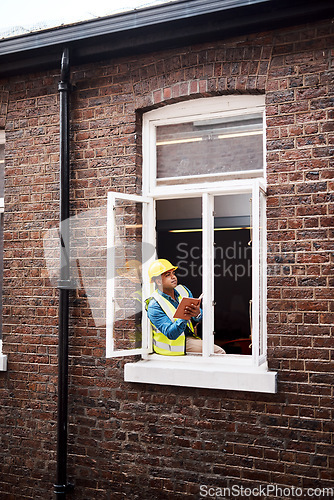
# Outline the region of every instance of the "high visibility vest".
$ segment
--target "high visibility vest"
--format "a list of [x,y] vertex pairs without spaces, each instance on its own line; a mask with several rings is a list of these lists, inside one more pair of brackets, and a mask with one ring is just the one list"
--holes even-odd
[[[176,356],[185,354],[185,335],[183,332],[176,340],[172,340],[167,337],[161,332],[151,323],[153,332],[153,346],[154,352],[164,355]],[[151,299],[154,298],[158,303],[162,309],[172,322],[176,322],[176,318],[173,318],[176,309],[171,302],[164,297],[157,291],[155,291],[150,298],[146,300],[147,308]],[[182,285],[178,285],[175,289],[180,295],[181,297],[189,297],[189,291]],[[187,325],[194,335],[194,328],[190,319],[187,324]]]

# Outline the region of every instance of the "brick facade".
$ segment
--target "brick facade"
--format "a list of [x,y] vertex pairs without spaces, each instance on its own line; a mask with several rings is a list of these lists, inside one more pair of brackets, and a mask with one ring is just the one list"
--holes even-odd
[[[282,487],[333,488],[333,275],[333,69],[333,24],[329,21],[227,40],[72,68],[72,99],[71,208],[73,216],[89,209],[104,209],[108,190],[139,194],[141,183],[141,114],[146,110],[187,99],[235,93],[266,93],[267,124],[268,224],[268,366],[278,372],[278,393],[270,395],[124,383],[123,378],[124,359],[105,360],[105,328],[94,323],[85,290],[80,288],[71,294],[69,417],[69,476],[76,484],[71,499],[163,499],[200,498],[200,484],[223,488],[236,484],[252,488],[271,483]],[[57,90],[59,71],[12,77],[0,83],[0,126],[6,125],[3,346],[8,358],[8,371],[0,374],[1,469],[0,474],[1,499],[51,499],[55,477],[56,425],[58,291],[50,280],[44,259],[43,240],[46,230],[57,226],[59,193],[59,98]],[[84,240],[97,234],[87,226],[81,236]],[[105,274],[105,258],[95,265]]]

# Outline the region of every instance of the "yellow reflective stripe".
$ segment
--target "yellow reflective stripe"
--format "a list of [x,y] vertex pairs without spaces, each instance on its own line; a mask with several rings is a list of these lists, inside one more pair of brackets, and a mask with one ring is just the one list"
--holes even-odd
[[153,331],[153,346],[154,350],[157,354],[168,355],[185,355],[185,337],[184,333],[180,335],[176,340],[170,340],[151,323]]
[[165,313],[166,313],[170,320],[174,322],[176,320],[173,318],[174,312],[175,314],[176,309],[171,303],[156,291],[157,292],[154,292],[152,296],[153,296]]
[[[173,323],[177,319],[173,317],[175,313],[176,309],[170,302],[157,291],[155,291],[152,295],[153,298],[158,302],[162,309]],[[192,333],[194,333],[194,328],[192,323],[190,319],[187,322],[187,326],[188,326]],[[182,287],[186,294],[185,296],[189,297],[189,295],[186,290],[182,285],[177,285],[181,287]],[[177,286],[176,289],[178,288]]]
[[161,349],[164,349],[173,352],[184,352],[184,345],[175,346],[159,341],[158,341],[153,338],[153,344],[157,347]]
[[182,285],[177,285],[175,289],[176,289],[181,296],[182,297],[189,297],[189,294],[186,288]]

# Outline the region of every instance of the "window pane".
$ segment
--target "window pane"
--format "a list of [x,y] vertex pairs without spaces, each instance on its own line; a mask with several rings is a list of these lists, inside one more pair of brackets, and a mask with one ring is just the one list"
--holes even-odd
[[[252,249],[250,245],[250,202],[251,194],[215,196],[214,212],[214,298],[215,302],[214,315],[215,344],[222,345],[228,354],[251,354],[250,325],[250,315],[249,311],[252,289]],[[162,200],[157,201],[157,248],[159,258],[166,258],[179,267],[177,271],[178,281],[188,287],[192,292],[194,296],[199,296],[202,291],[202,275],[203,267],[201,202],[201,198]],[[198,327],[198,333],[201,337],[201,323]]]
[[252,250],[249,244],[250,236],[250,193],[241,195],[215,196],[214,250],[214,290],[215,312],[214,317],[215,343],[221,345],[228,354],[251,354],[250,325],[250,318],[249,311],[252,289]]
[[178,282],[186,286],[190,289],[194,296],[199,296],[202,291],[202,231],[201,198],[188,198],[184,199],[162,200],[157,201],[157,250],[159,258],[165,258],[169,260],[178,267],[176,274],[178,278]]
[[250,115],[227,117],[223,119],[190,122],[157,127],[157,179],[164,179],[176,177],[184,177],[198,175],[203,176],[262,170],[263,166],[263,139],[262,114],[252,114]]
[[111,252],[113,252],[112,259],[113,263],[110,268],[110,276],[107,277],[113,280],[113,299],[111,307],[113,307],[113,346],[115,351],[119,350],[135,348],[140,348],[142,344],[142,279],[141,275],[142,259],[142,204],[131,201],[116,200],[114,213],[115,217],[115,245]]

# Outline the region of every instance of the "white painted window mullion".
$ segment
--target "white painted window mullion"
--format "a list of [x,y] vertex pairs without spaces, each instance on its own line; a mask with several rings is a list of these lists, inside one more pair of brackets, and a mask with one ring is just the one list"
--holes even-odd
[[261,335],[260,342],[260,347],[262,344],[262,349],[260,349],[260,354],[259,365],[267,361],[267,323],[266,319],[267,311],[267,229],[266,206],[266,192],[259,182],[260,191],[259,189],[260,217],[260,263],[259,261],[260,269],[260,290],[261,294],[260,309],[261,324],[260,335]]
[[252,350],[253,364],[257,367],[259,364],[259,351],[260,303],[260,234],[260,224],[259,215],[260,211],[259,200],[259,185],[257,181],[253,182],[252,197],[252,315],[251,313],[252,320]]
[[214,312],[213,308],[214,294],[214,240],[214,197],[204,192],[202,199],[202,216],[203,256],[203,268],[202,285],[203,293],[202,306],[203,314],[202,327],[203,347],[202,358],[209,357],[213,352],[213,346],[214,342],[213,338],[214,322]]
[[[144,245],[151,246],[152,248],[156,248],[156,233],[154,220],[156,216],[155,211],[155,203],[153,197],[148,203],[143,205],[143,241]],[[148,271],[150,265],[153,260],[157,258],[156,253],[144,257],[142,265],[142,276],[143,284],[142,288],[143,292],[143,311],[145,308],[145,299],[151,296],[154,290],[154,285],[150,283]],[[142,347],[152,353],[152,341],[153,341],[151,324],[145,311],[142,317]]]
[[114,215],[115,198],[114,193],[108,193],[107,218],[107,271],[111,271],[109,275],[107,274],[106,301],[106,357],[110,357],[114,349],[114,341],[112,333],[114,321],[114,296],[115,278],[114,274],[115,264],[115,254],[114,250],[115,246],[115,213]]

